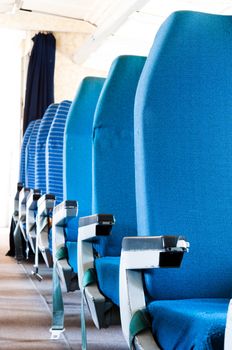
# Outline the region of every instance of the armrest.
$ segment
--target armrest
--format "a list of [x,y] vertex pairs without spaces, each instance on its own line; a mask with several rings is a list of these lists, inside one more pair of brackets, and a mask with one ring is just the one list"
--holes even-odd
[[30,192],[30,188],[24,187],[23,187],[19,193],[19,203],[22,204],[26,204],[26,201],[28,196]]
[[27,210],[37,210],[37,203],[39,199],[41,196],[41,192],[38,190],[34,190],[30,191],[29,195],[28,195],[26,204]]
[[26,205],[26,232],[28,236],[32,230],[33,232],[34,236],[35,234],[35,227],[36,217],[37,203],[39,199],[41,196],[41,192],[38,190],[31,190],[27,198]]
[[51,225],[51,214],[54,207],[55,197],[55,196],[50,194],[46,194],[42,196],[38,199],[37,205],[37,209],[38,207],[36,218],[36,223],[37,247],[42,251],[46,251],[44,250],[48,249],[49,244],[48,239],[48,232],[49,228]]
[[23,187],[19,193],[19,208],[18,206],[19,218],[20,220],[24,220],[25,219],[26,211],[26,204],[27,198],[30,192],[30,189],[25,187],[24,188]]
[[55,200],[55,196],[51,194],[44,194],[44,195],[40,197],[37,203],[38,209],[38,216],[47,216],[52,209],[53,209]]
[[67,223],[69,219],[74,217],[77,216],[78,212],[78,205],[77,201],[69,200],[65,200],[67,201],[64,201],[55,207],[53,211],[53,221],[56,226],[63,226],[67,224]]
[[[128,345],[130,345],[130,333],[129,328],[131,320],[134,314],[139,310],[146,308],[145,296],[143,286],[143,279],[141,270],[155,268],[180,267],[184,252],[188,252],[189,244],[182,236],[148,236],[150,237],[141,236],[139,237],[127,237],[123,239],[120,266],[120,308],[122,327],[123,332]],[[147,341],[148,337],[152,343],[152,336],[147,332],[140,336],[140,342]]]
[[77,201],[70,200],[66,200],[61,203],[55,207],[53,211],[52,232],[52,247],[53,261],[56,267],[53,267],[58,269],[58,273],[63,285],[66,286],[67,291],[75,290],[78,288],[76,274],[74,274],[72,269],[68,262],[67,256],[67,252],[65,248],[65,235],[64,228],[69,220],[77,216],[78,212],[78,205]]
[[115,223],[115,219],[113,215],[111,214],[97,214],[89,216],[83,217],[79,219],[79,228],[78,232],[80,237],[82,241],[93,241],[94,243],[94,239],[99,236],[107,236],[111,234],[112,227]]
[[183,257],[183,255],[187,250],[188,252],[189,244],[182,236],[139,236],[135,237],[124,237],[122,244],[122,255],[124,263],[126,269],[146,269],[150,268],[173,267],[179,267]]
[[52,233],[53,255],[53,261],[57,261],[57,252],[65,246],[65,240],[64,227],[70,219],[71,219],[77,216],[78,212],[78,204],[76,201],[68,200],[64,201],[55,207],[53,212]]
[[97,237],[102,236],[107,236],[111,234],[112,226],[115,222],[115,217],[111,214],[95,214],[95,215],[83,217],[79,219],[78,240],[78,273],[79,285],[82,290],[82,285],[83,277],[88,269],[94,268],[94,263],[93,244]]
[[23,183],[19,183],[21,182],[17,183],[17,190],[16,194],[14,198],[14,214],[13,214],[16,218],[19,214],[19,194],[23,187]]
[[19,194],[21,190],[22,190],[24,186],[23,183],[19,183],[21,182],[17,183],[17,189],[15,197],[15,200],[19,200]]
[[31,190],[27,198],[26,205],[26,234],[27,238],[29,241],[33,252],[35,252],[35,248],[36,230],[36,219],[37,203],[40,197],[41,197],[41,193],[40,191],[35,189],[36,190]]
[[19,193],[22,189],[24,187],[23,183],[19,182],[17,184],[17,192],[16,197],[18,193],[19,195]]

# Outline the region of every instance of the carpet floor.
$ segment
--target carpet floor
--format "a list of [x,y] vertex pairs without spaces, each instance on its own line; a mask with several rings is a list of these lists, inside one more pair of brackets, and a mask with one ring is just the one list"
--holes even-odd
[[[81,350],[80,314],[81,304],[80,292],[64,293],[65,321],[65,331],[62,335],[59,340],[51,340],[49,329],[51,325],[52,280],[51,275],[52,271],[42,264],[40,268],[40,272],[44,278],[42,282],[37,281],[31,274],[33,261],[25,262],[18,264],[14,258],[6,257],[5,254],[8,249],[8,239],[9,231],[5,229],[0,229],[0,350],[22,350],[26,349],[37,350],[51,350],[49,349],[64,350],[68,349],[77,350]],[[88,344],[88,350],[126,350],[127,346],[123,337],[120,326],[113,326],[107,329],[99,330],[95,328],[87,309],[86,310],[86,316]]]

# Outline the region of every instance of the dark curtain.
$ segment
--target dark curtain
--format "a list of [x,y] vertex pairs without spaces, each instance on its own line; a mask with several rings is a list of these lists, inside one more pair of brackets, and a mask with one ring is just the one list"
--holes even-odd
[[56,42],[55,37],[51,34],[46,34],[40,33],[36,35],[32,39],[34,43],[31,54],[28,69],[26,88],[25,103],[24,113],[23,132],[25,132],[28,124],[33,120],[38,119],[42,117],[46,109],[50,104],[54,102],[54,78],[55,56]]

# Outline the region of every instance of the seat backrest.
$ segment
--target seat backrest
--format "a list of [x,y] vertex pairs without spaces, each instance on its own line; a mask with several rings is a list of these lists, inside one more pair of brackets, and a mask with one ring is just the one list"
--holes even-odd
[[47,109],[45,112],[40,124],[36,143],[35,164],[35,186],[36,188],[41,190],[42,194],[46,193],[46,162],[45,158],[46,148],[46,142],[47,138],[52,122],[57,110],[58,106],[58,104],[51,104]]
[[68,113],[72,101],[64,100],[59,105],[57,109],[56,113],[49,131],[46,143],[46,186],[47,184],[46,192],[55,195],[57,204],[63,201],[63,147],[64,131]]
[[35,123],[35,121],[32,121],[28,126],[24,134],[21,146],[20,161],[19,178],[19,182],[25,184],[25,171],[26,153],[26,148],[30,137]]
[[[63,184],[64,192],[64,199],[78,200],[79,213],[78,211],[79,217],[89,215],[91,212],[92,200],[92,133],[93,119],[96,106],[105,79],[97,77],[86,77],[82,82],[73,101],[68,114],[64,138],[64,180]],[[68,230],[66,230],[67,240],[76,242],[77,238],[77,220],[73,220],[68,223]]]
[[26,149],[25,174],[25,186],[31,189],[35,189],[35,156],[36,142],[41,121],[41,119],[37,119],[35,122],[31,135],[27,144]]
[[101,93],[97,106],[94,119],[93,130],[93,205],[92,209],[93,213],[107,213],[115,215],[116,220],[116,224],[113,229],[111,236],[106,239],[101,238],[95,247],[102,256],[106,255],[115,256],[120,255],[122,236],[129,235],[136,235],[137,231],[136,217],[135,194],[134,157],[134,136],[133,132],[134,126],[133,119],[134,101],[138,81],[145,62],[145,57],[133,56],[119,56],[113,63]]
[[231,160],[232,150],[232,43],[231,38],[232,16],[226,16],[184,11],[173,13],[160,28],[148,58],[138,86],[135,108],[136,187],[137,205],[138,235],[183,235],[190,241],[190,252],[186,254],[180,269],[167,269],[155,270],[145,276],[147,290],[154,299],[167,299],[213,297],[231,297],[232,287],[232,256],[231,252],[232,240],[232,222],[231,218],[232,202],[232,164]]

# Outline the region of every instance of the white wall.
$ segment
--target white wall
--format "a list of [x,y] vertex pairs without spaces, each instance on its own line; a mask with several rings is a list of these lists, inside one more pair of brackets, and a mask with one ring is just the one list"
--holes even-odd
[[23,32],[11,30],[0,29],[0,45],[1,49],[0,62],[0,137],[0,227],[5,227],[9,225],[10,218],[13,208],[13,200],[18,179],[19,158],[20,136],[21,94],[21,60],[22,54],[21,43],[23,35]]

